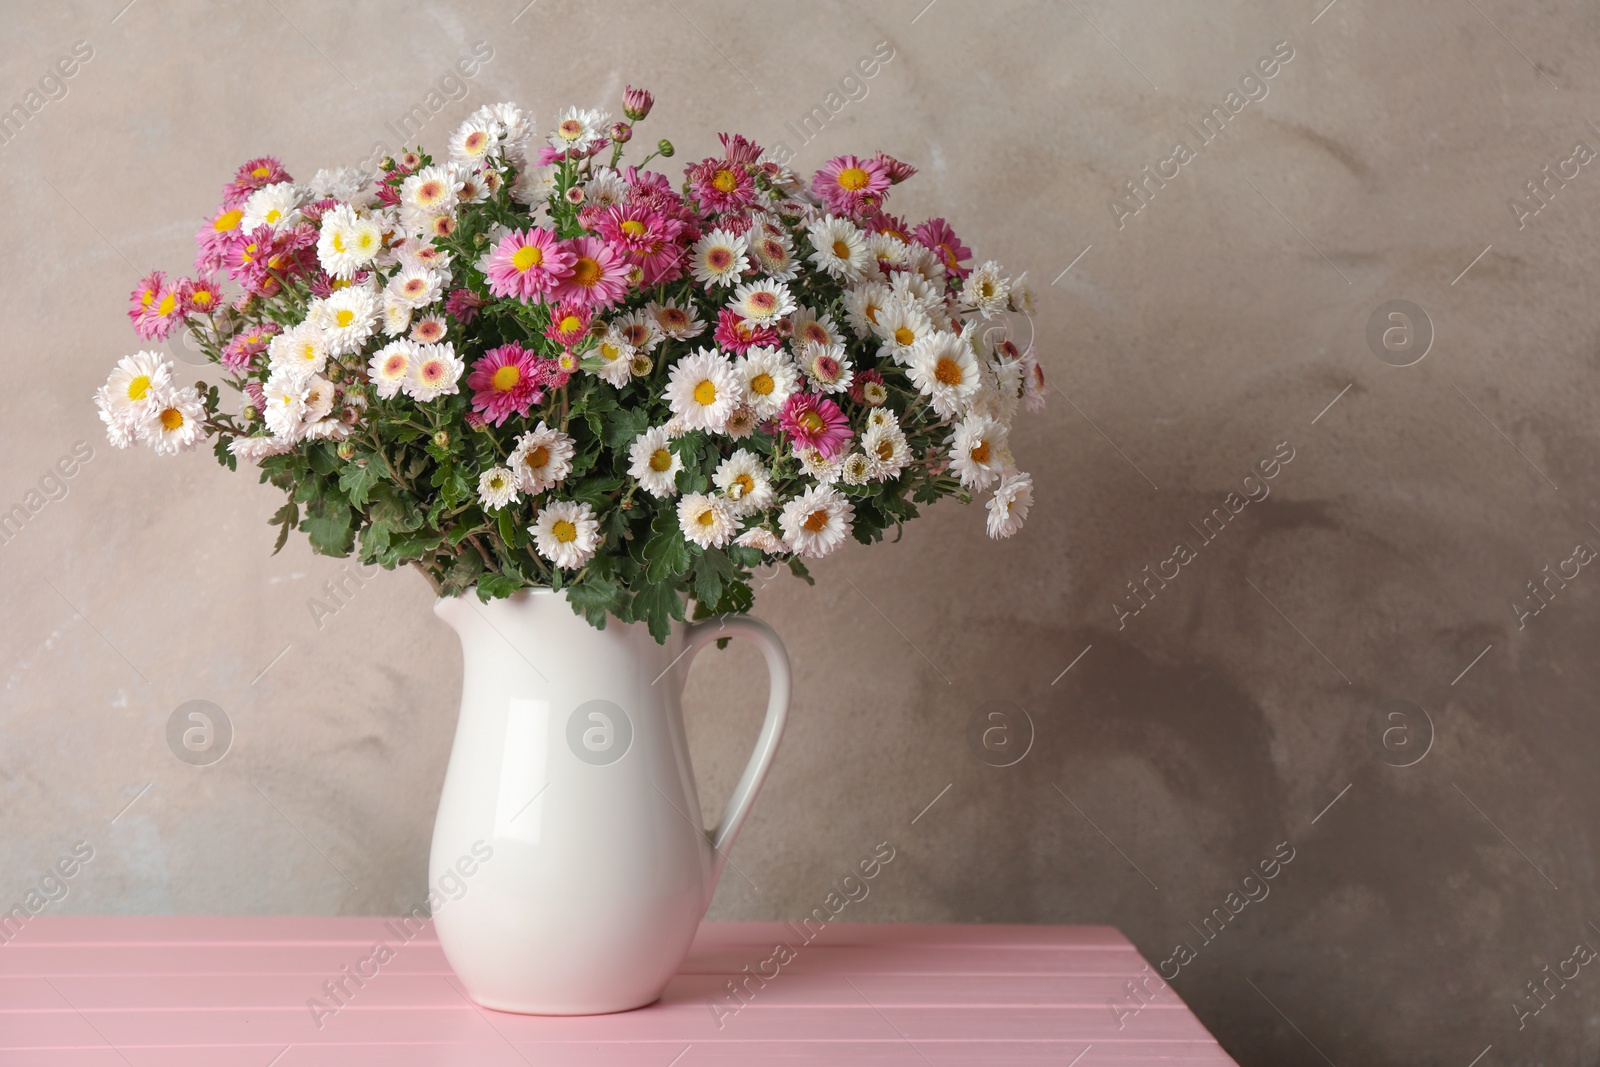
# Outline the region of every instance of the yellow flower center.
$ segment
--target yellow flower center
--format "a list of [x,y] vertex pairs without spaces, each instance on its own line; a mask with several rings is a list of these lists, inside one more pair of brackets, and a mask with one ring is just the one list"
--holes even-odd
[[851,167],[843,170],[839,173],[837,180],[840,187],[851,191],[855,191],[865,187],[871,179],[864,169],[857,167]]
[[716,516],[714,510],[708,507],[700,513],[696,520],[699,525],[706,527],[712,526],[716,520]]
[[553,524],[551,532],[558,542],[569,543],[575,540],[577,536],[577,531],[574,524],[566,520],[558,520]]
[[589,257],[580,257],[576,262],[573,269],[572,279],[575,284],[586,287],[592,287],[598,283],[602,274],[602,269],[598,261]]
[[798,421],[802,428],[810,434],[816,434],[826,428],[826,423],[817,411],[811,410],[804,413]]
[[602,358],[608,362],[614,361],[621,353],[619,348],[615,345],[609,342],[604,342],[599,347],[599,351]]
[[719,191],[725,194],[733,192],[737,187],[737,177],[729,170],[725,168],[717,171],[713,177],[711,185]]
[[[754,479],[747,473],[740,473],[733,479],[729,495],[738,498],[746,496],[755,490]],[[730,492],[734,488],[739,489],[737,494]]]
[[658,473],[665,473],[672,465],[672,455],[666,448],[660,448],[653,451],[649,459],[649,465],[652,470]]
[[175,309],[177,305],[177,297],[173,294],[169,293],[163,297],[156,309],[157,314],[163,316],[170,315]]
[[964,381],[964,374],[960,363],[947,356],[939,359],[935,367],[934,377],[937,382],[946,386],[958,386]]
[[330,243],[334,250],[341,253],[345,252],[346,248],[343,235],[337,232],[332,235]]
[[511,260],[513,267],[520,272],[524,272],[543,263],[544,256],[542,249],[535,245],[528,244],[520,247],[513,253]]
[[850,248],[847,242],[841,239],[833,243],[832,250],[835,256],[842,259],[849,259],[850,255]]
[[763,372],[750,379],[749,386],[752,392],[762,396],[770,395],[775,387],[774,379],[768,374]]
[[902,346],[910,346],[915,340],[915,335],[913,331],[903,326],[896,329],[894,333],[895,342]]
[[558,130],[559,134],[564,140],[571,141],[578,139],[583,133],[583,126],[581,122],[575,119],[569,119],[560,123]]
[[524,457],[523,464],[528,470],[536,472],[541,471],[548,465],[550,454],[547,447],[540,445],[528,452]]
[[335,319],[337,326],[342,328],[350,326],[356,318],[352,309],[340,309],[336,314]]
[[894,448],[892,443],[886,439],[878,443],[875,450],[878,457],[881,461],[886,462],[890,461],[894,455]]
[[362,251],[366,251],[370,250],[376,239],[375,234],[364,232],[357,235],[358,248]]
[[874,304],[869,304],[864,307],[863,312],[864,317],[871,323],[877,325],[877,318],[880,308]]
[[277,223],[282,216],[281,212],[277,208],[270,209],[265,216],[265,221],[269,223]]
[[209,290],[200,289],[191,294],[191,300],[196,306],[203,307],[208,307],[212,301],[213,295]]
[[269,168],[262,166],[258,166],[251,171],[252,177],[259,180],[267,178],[270,174]]
[[128,399],[136,401],[141,400],[150,392],[151,382],[149,375],[138,375],[129,382],[127,390]]
[[647,232],[647,228],[643,222],[633,219],[629,219],[620,224],[620,230],[629,236],[637,238]]
[[167,408],[162,411],[160,417],[161,424],[166,431],[174,431],[182,427],[185,420],[182,412],[175,408]]
[[573,315],[567,315],[561,321],[559,325],[559,332],[569,334],[577,331],[581,329],[582,323],[578,317]]
[[981,442],[970,450],[970,456],[973,461],[979,464],[988,464],[990,457],[990,445],[986,440]]
[[505,365],[498,368],[492,376],[492,386],[495,391],[502,392],[508,392],[515,388],[521,379],[521,373],[518,367],[514,365]]
[[237,228],[242,218],[242,210],[232,209],[222,213],[213,222],[214,232],[228,232]]
[[819,509],[808,516],[803,524],[805,529],[812,532],[819,532],[825,528],[828,522],[828,511]]
[[709,406],[717,400],[717,391],[715,383],[708,379],[702,381],[695,386],[693,393],[694,400],[701,405]]

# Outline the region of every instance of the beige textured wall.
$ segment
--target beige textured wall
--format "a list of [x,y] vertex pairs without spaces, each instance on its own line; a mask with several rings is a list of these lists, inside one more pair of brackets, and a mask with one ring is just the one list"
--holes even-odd
[[[1507,201],[1585,144],[1600,147],[1596,7],[1550,0],[1274,0],[740,4],[730,1],[347,4],[101,1],[6,6],[0,104],[21,98],[80,39],[94,55],[1,151],[0,360],[0,507],[21,501],[80,439],[94,455],[0,552],[0,898],[20,896],[80,838],[96,853],[57,911],[367,913],[398,910],[423,894],[427,842],[453,723],[460,657],[416,575],[381,575],[319,629],[306,604],[342,567],[293,543],[270,558],[272,493],[197,456],[165,461],[104,446],[88,399],[116,356],[137,348],[121,309],[145,267],[185,268],[192,234],[231,167],[259,151],[280,154],[295,174],[355,161],[478,40],[495,56],[424,131],[434,145],[476,104],[511,97],[546,118],[566,102],[615,105],[625,81],[652,86],[661,103],[643,130],[695,160],[724,128],[790,144],[805,167],[844,151],[884,149],[923,168],[896,209],[948,215],[973,246],[1039,282],[1039,344],[1058,394],[1015,444],[1041,498],[1022,537],[988,544],[977,512],[943,505],[891,547],[847,551],[817,567],[818,587],[774,581],[756,607],[788,640],[799,675],[791,728],[770,781],[712,909],[713,917],[794,917],[879,840],[900,854],[850,919],[1114,923],[1158,963],[1191,944],[1175,986],[1242,1062],[1393,1064],[1534,1063],[1596,1062],[1600,981],[1585,969],[1519,1030],[1515,1002],[1581,939],[1597,945],[1595,657],[1600,581],[1587,567],[1521,628],[1509,604],[1583,540],[1600,547],[1595,396],[1600,167],[1587,165],[1522,226]],[[753,738],[763,676],[755,653],[737,648],[697,665],[688,700],[707,808],[721,804]],[[1282,441],[1295,458],[1141,613],[1118,622],[1126,582],[1158,563]],[[226,760],[201,769],[174,760],[163,734],[171,710],[194,698],[224,707],[238,735]],[[1437,335],[1425,360],[1402,370],[1377,359],[1364,336],[1374,308],[1396,298],[1424,308]],[[969,746],[969,727],[990,700],[1027,708],[1038,736],[1015,767],[984,766]],[[808,145],[786,132],[880,39],[895,57]],[[1207,147],[1188,130],[1281,40],[1294,56]],[[1194,928],[1285,841],[1295,857],[1213,943]],[[1122,226],[1107,203],[1178,140],[1197,154]]]

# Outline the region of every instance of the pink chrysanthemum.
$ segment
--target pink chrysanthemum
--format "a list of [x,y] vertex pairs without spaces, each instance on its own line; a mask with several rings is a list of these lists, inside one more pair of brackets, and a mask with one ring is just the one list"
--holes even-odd
[[548,359],[540,361],[538,368],[538,385],[549,393],[561,389],[566,385],[572,375],[576,363],[571,367],[563,367],[561,359]]
[[598,237],[579,237],[564,243],[573,257],[570,270],[559,282],[553,292],[556,298],[590,308],[608,307],[623,297],[628,287],[628,266],[620,252]]
[[909,243],[914,239],[910,229],[903,219],[887,212],[878,212],[867,220],[864,228],[870,233],[891,235]]
[[536,354],[512,342],[489,350],[475,362],[467,380],[468,387],[473,390],[472,403],[474,410],[481,413],[487,422],[499,426],[513,413],[526,418],[533,404],[543,398],[538,386],[538,362]]
[[753,346],[776,346],[779,341],[778,332],[770,326],[759,325],[743,318],[732,308],[724,308],[719,313],[717,325],[712,333],[719,348],[742,355]]
[[229,208],[240,208],[253,192],[268,185],[292,180],[277,158],[269,156],[249,160],[239,168],[233,181],[224,187],[224,207]]
[[486,302],[469,289],[461,288],[452,291],[447,298],[445,304],[446,312],[465,325],[470,324]]
[[596,229],[608,243],[622,251],[628,263],[641,270],[641,284],[648,286],[674,280],[684,272],[685,248],[679,239],[684,229],[682,222],[642,204],[622,204],[605,209],[597,219]]
[[211,279],[182,279],[178,287],[178,294],[183,313],[187,315],[203,315],[213,313],[223,306],[224,300],[220,287]]
[[623,107],[624,113],[630,120],[637,122],[647,117],[653,106],[654,101],[653,94],[647,90],[634,88],[630,85],[625,88]]
[[832,159],[813,176],[812,191],[824,200],[830,210],[838,214],[853,215],[868,213],[865,209],[876,207],[891,182],[883,165],[875,160],[863,160],[852,155],[843,155]]
[[881,165],[891,184],[898,184],[917,174],[917,168],[911,165],[898,160],[880,151],[874,155],[874,161]]
[[280,329],[276,324],[267,323],[244,329],[233,336],[222,351],[222,364],[237,376],[251,369],[257,356],[266,350],[272,338]]
[[707,158],[686,168],[686,173],[691,191],[700,204],[703,212],[710,214],[724,214],[743,210],[754,201],[754,183],[745,165],[724,159]]
[[551,306],[551,319],[544,336],[568,348],[577,345],[587,333],[592,315],[588,308],[569,302],[558,302]]
[[171,282],[159,281],[153,292],[149,287],[149,283],[160,278],[159,272],[153,272],[130,297],[130,303],[138,303],[142,305],[140,313],[136,315],[129,308],[135,331],[142,339],[164,340],[183,319],[184,311],[181,290],[187,279]]
[[503,238],[492,254],[488,266],[487,276],[490,292],[497,297],[514,297],[523,303],[537,302],[543,295],[552,291],[571,271],[576,257],[551,231],[534,226],[527,231],[513,232]]
[[917,242],[939,254],[947,270],[961,278],[965,278],[970,272],[970,268],[962,265],[962,261],[970,259],[972,252],[956,235],[944,218],[934,218],[925,221],[915,228],[913,237]]
[[882,374],[873,368],[856,373],[853,377],[848,393],[852,400],[858,403],[866,403],[863,393],[863,388],[869,384],[883,385],[884,381]]
[[209,274],[221,268],[226,259],[230,243],[239,237],[243,210],[224,206],[195,236],[198,250],[195,261],[196,272],[203,274]]
[[155,303],[158,295],[166,287],[166,277],[164,272],[155,270],[142,279],[130,295],[128,313],[130,320],[136,324]]
[[853,436],[844,413],[832,400],[812,394],[796,392],[786,400],[780,416],[781,429],[789,435],[793,447],[814,449],[825,457],[831,458],[845,449]]

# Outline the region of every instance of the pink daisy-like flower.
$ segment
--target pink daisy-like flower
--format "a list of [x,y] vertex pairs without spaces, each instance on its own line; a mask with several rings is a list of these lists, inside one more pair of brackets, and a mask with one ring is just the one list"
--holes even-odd
[[724,214],[743,210],[754,201],[754,183],[745,165],[723,159],[707,158],[686,168],[686,175],[693,194],[700,203],[703,212],[710,214]]
[[276,324],[267,323],[241,330],[229,340],[222,353],[222,364],[237,376],[251,369],[257,356],[266,350],[272,338],[280,329]]
[[223,306],[224,300],[220,287],[213,281],[206,279],[192,280],[183,278],[178,284],[178,294],[183,313],[187,315],[201,315],[213,313]]
[[224,207],[229,208],[240,208],[253,192],[268,185],[293,180],[276,157],[267,156],[249,160],[239,168],[232,182],[224,187]]
[[898,184],[917,174],[917,168],[911,165],[898,160],[880,151],[874,155],[874,161],[881,165],[891,184]]
[[461,288],[451,292],[446,300],[445,306],[447,313],[465,325],[470,324],[486,302],[470,290]]
[[947,270],[961,278],[967,277],[971,268],[962,265],[962,261],[970,259],[973,253],[956,235],[944,218],[934,218],[925,221],[915,228],[913,237],[917,242],[939,254]]
[[627,290],[628,267],[621,252],[597,237],[579,237],[564,243],[573,258],[569,272],[559,281],[552,293],[559,299],[592,308],[607,307],[623,297]]
[[523,349],[515,343],[509,343],[489,350],[475,362],[467,380],[468,387],[473,390],[472,403],[474,410],[481,412],[488,423],[499,426],[513,413],[526,418],[533,404],[543,398],[538,386],[538,360],[534,352]]
[[674,280],[682,274],[686,251],[679,239],[685,227],[682,222],[642,204],[626,204],[608,207],[597,218],[595,228],[608,243],[622,251],[628,263],[641,270],[641,284],[647,286]]
[[437,315],[426,315],[415,321],[409,335],[411,340],[421,344],[433,344],[442,341],[447,333],[447,326],[445,320]]
[[[151,297],[151,301],[133,321],[135,332],[143,339],[165,339],[182,320],[184,316],[181,287],[188,280],[184,279],[177,282],[161,284]],[[146,291],[143,286],[133,294],[135,299],[143,301]]]
[[569,380],[576,366],[575,359],[571,366],[563,366],[562,359],[546,359],[540,361],[538,367],[538,386],[547,391],[553,391],[563,388]]
[[637,122],[647,117],[653,106],[654,101],[653,94],[647,90],[634,88],[630,85],[625,88],[623,107],[624,114],[631,120]]
[[242,209],[223,206],[215,217],[195,235],[198,250],[195,261],[196,272],[203,274],[208,274],[220,269],[227,257],[230,243],[238,238],[243,214]]
[[587,333],[592,315],[589,309],[575,303],[562,301],[551,306],[550,324],[544,333],[546,337],[570,349],[580,342]]
[[752,164],[758,161],[763,151],[762,147],[739,134],[718,133],[719,139],[724,147],[727,161],[737,164]]
[[879,212],[868,219],[864,228],[870,233],[891,235],[909,243],[914,239],[910,229],[903,219],[886,212]]
[[743,354],[752,346],[774,346],[779,343],[778,332],[770,326],[758,325],[740,316],[738,312],[729,308],[724,308],[719,313],[717,325],[713,332],[714,340],[722,350]]
[[846,416],[833,400],[811,394],[796,392],[786,400],[780,416],[781,429],[789,435],[794,449],[811,448],[830,459],[845,449],[853,436]]
[[844,155],[832,159],[813,176],[812,191],[824,200],[830,210],[839,214],[854,215],[864,213],[863,209],[869,206],[875,207],[890,184],[890,179],[883,165],[875,160],[863,160],[852,155]]
[[571,271],[576,257],[553,233],[539,226],[525,231],[511,233],[501,240],[490,258],[487,275],[490,292],[497,297],[515,297],[523,303],[535,302],[544,294],[552,291]]
[[155,303],[159,295],[166,286],[166,277],[164,272],[155,270],[142,279],[130,295],[129,301],[128,316],[136,326]]

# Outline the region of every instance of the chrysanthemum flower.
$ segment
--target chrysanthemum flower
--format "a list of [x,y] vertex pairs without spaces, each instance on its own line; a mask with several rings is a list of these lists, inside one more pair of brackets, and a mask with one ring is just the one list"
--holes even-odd
[[759,324],[745,319],[731,308],[724,308],[719,312],[717,325],[713,332],[713,338],[720,347],[736,353],[743,353],[753,346],[765,346],[776,345],[779,340],[776,330],[772,326]]
[[745,237],[724,228],[717,228],[703,235],[693,246],[691,257],[691,272],[695,280],[707,288],[732,285],[749,267]]
[[730,540],[736,529],[735,517],[727,500],[702,493],[688,493],[679,503],[676,510],[680,528],[686,539],[704,548],[721,548]]
[[531,496],[549,489],[563,481],[571,471],[575,448],[573,439],[559,430],[548,427],[542,419],[534,429],[520,436],[507,463],[516,476],[521,490]]
[[911,350],[908,359],[907,374],[922,394],[929,397],[936,412],[947,419],[959,417],[971,399],[978,393],[981,383],[979,367],[967,336],[939,330]]
[[538,226],[525,231],[512,232],[502,239],[489,258],[486,274],[491,294],[500,297],[514,297],[523,303],[537,302],[544,294],[551,292],[564,277],[571,273],[576,258],[573,252],[550,231]]
[[879,357],[890,359],[897,363],[904,364],[913,348],[934,332],[933,325],[920,308],[912,304],[897,300],[891,300],[884,309],[877,313],[873,331],[883,342],[879,350]]
[[825,312],[820,313],[809,307],[801,306],[790,318],[790,327],[793,346],[799,351],[809,344],[831,345],[844,343],[845,339],[839,332],[831,316]]
[[627,268],[621,253],[597,237],[578,237],[564,244],[573,257],[569,271],[559,280],[552,293],[558,299],[585,307],[600,308],[609,306],[623,297],[627,290]]
[[556,501],[541,509],[529,532],[533,537],[538,552],[557,567],[568,570],[580,567],[593,556],[599,541],[598,531],[599,525],[588,502]]
[[666,426],[658,426],[646,430],[635,439],[629,450],[629,474],[637,480],[642,488],[658,498],[669,498],[677,492],[675,479],[682,466],[681,458],[670,447],[670,436]]
[[765,278],[738,285],[728,306],[747,321],[759,324],[769,324],[793,311],[796,303],[789,289],[784,283]]
[[[143,339],[165,339],[185,316],[181,289],[188,279],[180,279],[176,281],[164,281],[151,296],[150,302],[134,321],[135,332]],[[135,293],[136,298],[142,300],[145,294],[142,288]]]
[[345,355],[358,352],[377,329],[382,307],[379,297],[365,286],[350,286],[337,290],[325,300],[314,301],[308,315],[308,320],[317,322],[323,329],[329,353],[337,355]]
[[765,527],[757,526],[746,531],[735,539],[735,544],[745,547],[755,548],[769,555],[783,554],[788,551],[781,538]]
[[407,340],[396,340],[382,347],[373,355],[368,365],[368,378],[376,394],[383,399],[390,399],[400,391],[408,380],[418,351],[416,344]]
[[603,139],[605,130],[610,117],[602,110],[582,109],[573,106],[568,108],[559,116],[556,129],[550,134],[549,144],[558,151],[570,153],[582,153]]
[[452,291],[446,300],[446,312],[464,325],[470,325],[484,304],[483,299],[469,289],[459,288]]
[[642,89],[636,89],[630,85],[625,88],[623,108],[625,116],[632,121],[640,121],[647,117],[653,106],[654,98],[650,91]]
[[713,476],[713,483],[728,501],[733,515],[740,518],[763,510],[771,505],[775,496],[768,472],[760,456],[741,447],[719,464]]
[[205,315],[213,313],[223,306],[224,300],[220,287],[214,282],[208,279],[183,279],[178,286],[178,296],[184,315]]
[[909,465],[912,459],[908,442],[897,421],[890,420],[870,425],[862,437],[861,449],[868,462],[870,479],[880,481],[886,481],[896,477]]
[[1005,428],[996,420],[986,415],[970,415],[957,425],[951,439],[950,449],[951,467],[957,474],[963,487],[970,489],[985,489],[999,481],[1003,472],[1002,458],[1006,442]]
[[253,368],[257,356],[266,350],[273,336],[278,333],[280,328],[274,322],[243,328],[229,340],[222,353],[222,365],[235,374],[242,374]]
[[247,232],[262,226],[268,227],[276,231],[290,228],[300,220],[299,209],[303,195],[301,190],[292,182],[279,182],[259,188],[249,196],[242,207],[241,227]]
[[349,204],[340,204],[323,214],[318,232],[317,251],[319,263],[326,272],[334,277],[348,279],[367,267],[383,249],[383,228],[375,219],[358,214]]
[[667,337],[679,340],[693,339],[705,331],[705,323],[699,318],[697,309],[693,303],[682,305],[671,298],[664,302],[652,302],[647,305],[646,311],[656,322]]
[[165,389],[155,394],[150,408],[139,422],[137,436],[162,456],[192,450],[204,437],[204,406],[197,390],[193,386],[179,389]]
[[404,267],[391,278],[386,288],[386,293],[390,294],[414,310],[419,310],[435,302],[443,293],[442,279],[437,272],[421,267]]
[[853,286],[845,292],[845,305],[848,323],[857,337],[864,339],[874,335],[878,320],[892,298],[892,289],[880,282],[872,281]]
[[558,301],[550,306],[550,323],[545,333],[546,337],[569,349],[581,342],[587,334],[592,315],[591,311],[586,307],[572,303]]
[[432,344],[443,340],[447,334],[448,328],[447,322],[441,315],[431,314],[420,318],[412,325],[408,338],[418,343]]
[[964,280],[970,272],[970,268],[964,265],[965,261],[971,258],[972,252],[958,237],[944,218],[932,218],[918,225],[913,234],[915,241],[936,252],[947,270]]
[[478,483],[478,492],[481,505],[486,509],[499,509],[511,504],[518,498],[519,492],[516,479],[511,470],[502,466],[494,466],[483,472]]
[[173,363],[160,353],[152,351],[143,351],[120,359],[96,398],[103,412],[107,412],[130,433],[135,431],[138,423],[151,413],[158,398],[168,393],[172,384]]
[[850,154],[831,159],[813,176],[812,191],[821,198],[831,211],[841,214],[854,215],[862,213],[863,209],[879,202],[891,183],[884,165],[876,160],[863,160]]
[[818,391],[824,393],[842,393],[849,389],[853,379],[853,369],[845,355],[843,344],[824,345],[810,343],[802,349],[800,363],[811,385]]
[[989,260],[976,269],[966,280],[960,294],[961,303],[978,310],[986,319],[1007,308],[1009,293],[1009,283],[998,264]]
[[795,449],[813,449],[827,459],[839,454],[848,444],[852,436],[848,420],[836,403],[827,398],[805,393],[795,393],[788,398],[783,407],[779,422]]
[[795,391],[798,380],[797,372],[785,354],[775,347],[757,346],[749,349],[736,363],[736,370],[744,386],[745,401],[750,407],[756,419],[763,422],[778,417],[790,395]]
[[831,214],[812,222],[806,233],[814,249],[809,258],[817,266],[834,278],[851,279],[859,278],[870,262],[862,232],[849,220]]
[[225,186],[224,206],[229,209],[242,207],[246,199],[257,190],[268,185],[292,180],[276,157],[267,156],[249,160],[240,167],[233,180]]
[[241,233],[242,209],[224,207],[196,235],[197,251],[195,266],[198,273],[209,274],[221,268],[226,258],[228,244]]
[[779,522],[787,544],[798,555],[814,558],[824,556],[835,550],[850,535],[855,510],[848,499],[830,486],[817,485],[788,502],[780,513]]
[[465,364],[456,356],[452,345],[447,342],[442,344],[418,346],[416,356],[412,363],[410,376],[402,388],[406,395],[420,402],[428,402],[445,395],[453,395],[459,391],[458,382]]
[[681,419],[687,428],[720,433],[733,409],[741,403],[743,392],[740,380],[726,356],[714,349],[701,348],[694,353],[680,358],[672,367],[665,393],[673,414]]
[[536,354],[512,342],[489,350],[475,362],[467,380],[468,389],[473,390],[472,407],[483,415],[489,424],[500,426],[514,413],[526,419],[533,404],[542,399],[537,383]]
[[691,193],[700,203],[703,212],[720,215],[741,211],[754,202],[754,182],[745,166],[724,159],[708,158],[685,168]]
[[1019,473],[1004,479],[988,503],[987,533],[992,539],[1010,538],[1020,529],[1027,516],[1033,502],[1033,488],[1030,474]]

